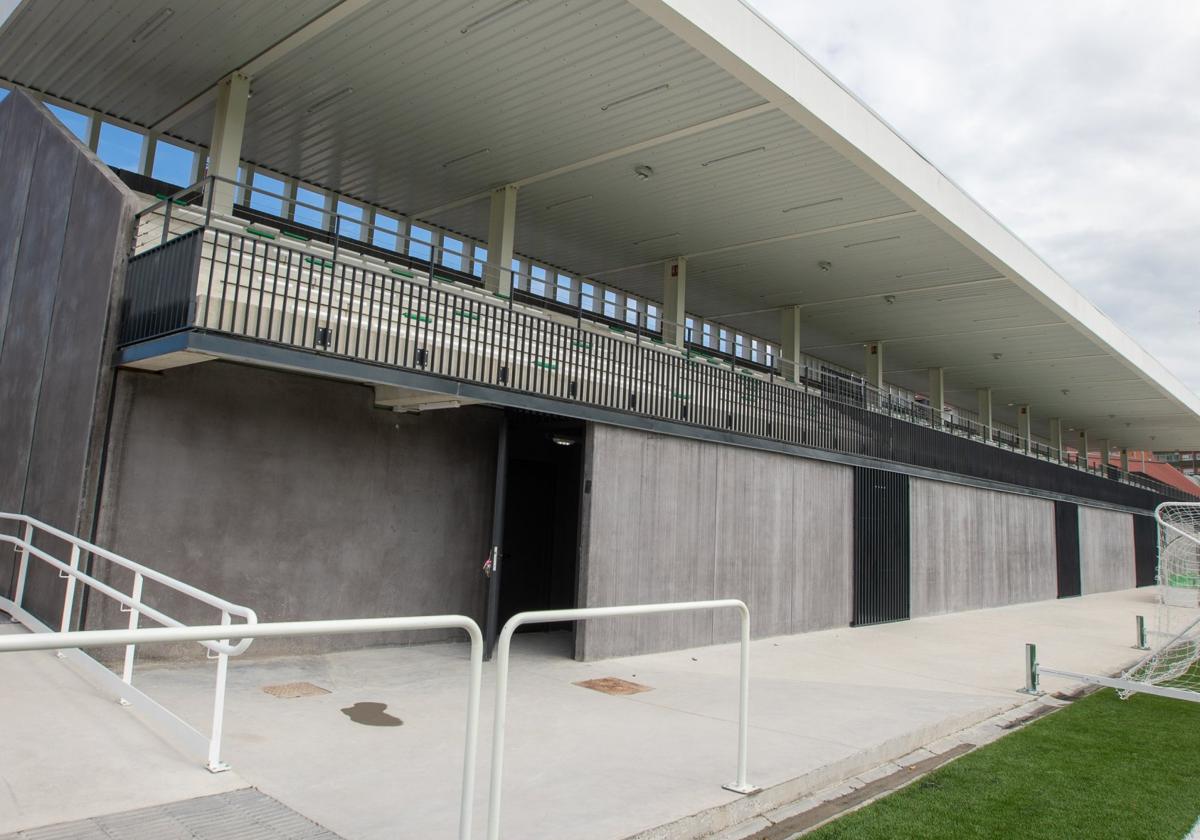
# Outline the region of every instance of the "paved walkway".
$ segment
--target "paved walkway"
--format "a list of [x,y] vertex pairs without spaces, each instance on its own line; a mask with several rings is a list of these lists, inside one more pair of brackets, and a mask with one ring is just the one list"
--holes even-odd
[[[438,644],[403,648],[379,648],[319,656],[237,660],[231,665],[224,754],[237,773],[212,777],[146,733],[131,735],[131,716],[109,704],[97,711],[86,689],[53,672],[54,659],[23,666],[0,660],[5,685],[24,681],[26,689],[2,700],[4,726],[42,708],[42,722],[11,735],[26,745],[2,769],[25,821],[48,812],[35,792],[71,773],[65,796],[73,819],[147,804],[141,781],[162,775],[159,801],[212,792],[202,786],[250,784],[344,838],[453,838],[456,826],[465,704],[466,645]],[[1137,590],[753,642],[752,655],[750,781],[797,797],[869,769],[1022,703],[1022,644],[1037,641],[1042,662],[1076,671],[1110,672],[1133,659],[1134,615],[1153,615],[1153,590]],[[504,837],[526,840],[613,840],[707,811],[704,817],[655,836],[733,824],[753,811],[756,801],[721,789],[736,771],[737,645],[584,663],[569,660],[569,636],[561,633],[521,635],[514,649],[506,759]],[[203,727],[211,705],[212,665],[142,667],[137,684],[182,716]],[[486,667],[476,804],[477,837],[485,824],[492,681]],[[614,676],[650,687],[651,691],[614,697],[574,685],[580,680]],[[364,726],[342,712],[357,703],[380,703],[404,725]],[[331,693],[280,700],[263,687],[305,681]],[[97,797],[87,787],[96,778],[105,780],[109,793]],[[1046,677],[1049,692],[1065,685]],[[18,827],[1,817],[0,831]],[[69,704],[49,690],[68,692]]]

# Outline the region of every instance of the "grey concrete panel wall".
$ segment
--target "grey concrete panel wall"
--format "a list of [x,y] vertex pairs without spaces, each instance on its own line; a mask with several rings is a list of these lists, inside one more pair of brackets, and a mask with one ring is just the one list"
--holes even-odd
[[910,484],[911,550],[911,617],[1056,598],[1057,591],[1053,502],[1039,499],[913,478]]
[[[581,605],[593,606],[734,597],[744,599],[751,608],[753,635],[760,637],[849,624],[851,607],[852,475],[850,468],[788,456],[601,425],[591,425],[585,469],[592,491],[585,496],[581,537]],[[590,622],[577,635],[577,656],[586,659],[703,645],[736,639],[738,620],[732,612]]]
[[1133,588],[1136,584],[1134,528],[1131,514],[1079,506],[1080,563],[1082,595]]
[[[373,391],[363,386],[220,362],[208,362],[155,375],[121,371],[100,517],[99,544],[258,612],[260,621],[456,613],[482,618],[487,585],[481,571],[490,535],[499,412],[479,407],[410,415],[373,408]],[[407,640],[394,636],[256,641],[255,654],[323,650]],[[154,588],[151,602],[188,623],[211,621],[214,613]],[[94,599],[88,613],[89,627],[114,626],[124,619],[110,606]],[[462,637],[457,631],[419,635],[420,640]],[[146,649],[146,655],[167,655],[167,651]],[[128,587],[128,575],[113,578]]]
[[[25,512],[65,530],[89,536],[110,374],[111,330],[133,215],[134,197],[102,163],[41,106],[22,93],[14,91],[0,105],[0,274],[0,459],[0,510]],[[31,566],[25,605],[44,618],[58,621],[61,583],[53,572],[36,563]],[[0,563],[0,588],[8,592],[14,575],[11,557],[6,551]],[[52,540],[43,547],[59,550]]]

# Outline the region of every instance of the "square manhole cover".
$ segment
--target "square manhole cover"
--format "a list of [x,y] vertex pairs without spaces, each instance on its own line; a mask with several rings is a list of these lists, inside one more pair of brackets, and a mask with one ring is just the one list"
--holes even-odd
[[290,699],[330,694],[330,691],[314,684],[309,682],[293,682],[282,684],[263,686],[262,690],[266,693],[281,699]]
[[614,677],[603,677],[576,682],[575,685],[611,695],[630,695],[650,691],[652,687]]

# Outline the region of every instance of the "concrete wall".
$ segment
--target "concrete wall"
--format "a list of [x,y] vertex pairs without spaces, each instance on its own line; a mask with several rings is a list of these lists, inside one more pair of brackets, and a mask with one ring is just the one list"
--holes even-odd
[[[852,528],[852,471],[846,467],[746,449],[594,424],[590,427],[584,471],[591,488],[584,496],[581,535],[580,604],[589,606],[734,597],[744,599],[752,609],[752,633],[759,637],[848,625],[851,611]],[[587,659],[702,645],[736,640],[736,614],[700,614],[591,622],[577,634],[577,656]]]
[[[14,90],[0,105],[0,462],[0,511],[27,513],[69,532],[89,535],[112,371],[107,362],[112,352],[112,334],[135,203],[132,194],[46,110],[23,93]],[[34,562],[26,591],[26,607],[56,624],[60,613],[62,584],[52,570]],[[12,552],[0,550],[0,592],[10,593],[14,577]],[[43,544],[49,550],[62,550],[54,541]]]
[[[373,391],[363,386],[220,362],[207,362],[158,374],[120,372],[98,542],[119,553],[258,611],[260,621],[456,613],[482,618],[486,580],[481,573],[490,534],[499,412],[472,407],[411,415],[373,408]],[[342,637],[312,641],[260,640],[251,649],[257,654],[402,642],[393,634],[376,639]],[[214,614],[148,589],[152,604],[163,604],[184,621],[212,620]],[[103,599],[92,599],[88,626],[113,626],[123,620]],[[462,636],[457,632],[421,634],[421,640]]]
[[911,617],[1055,598],[1057,593],[1054,518],[1054,502],[1014,495],[913,478],[910,484],[911,546]]
[[1130,514],[1079,506],[1080,555],[1082,595],[1133,588],[1136,584],[1136,570],[1133,522]]

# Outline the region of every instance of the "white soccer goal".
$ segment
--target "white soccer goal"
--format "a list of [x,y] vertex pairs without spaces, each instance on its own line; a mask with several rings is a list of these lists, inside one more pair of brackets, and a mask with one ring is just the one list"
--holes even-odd
[[[1128,681],[1195,692],[1200,695],[1200,620],[1194,611],[1200,603],[1200,503],[1163,503],[1155,511],[1158,528],[1158,567],[1157,578],[1159,594],[1156,629],[1150,641],[1151,652],[1121,676]],[[1136,687],[1119,691],[1123,698],[1137,692]]]

